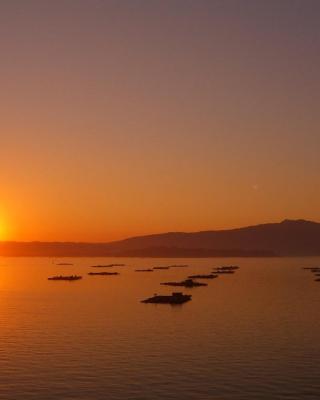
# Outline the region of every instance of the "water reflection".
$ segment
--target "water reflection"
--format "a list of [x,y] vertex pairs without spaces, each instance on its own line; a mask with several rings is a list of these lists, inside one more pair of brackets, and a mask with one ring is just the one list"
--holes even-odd
[[[7,399],[106,399],[144,399],[271,399],[318,399],[320,395],[320,383],[317,365],[320,360],[319,325],[320,286],[301,267],[306,265],[315,266],[320,265],[320,259],[257,259],[221,260],[213,259],[187,260],[115,259],[71,259],[72,266],[57,266],[49,259],[0,259],[0,367],[1,374],[0,397]],[[187,293],[192,294],[192,301],[180,307],[146,304],[139,301],[156,293],[169,294],[173,288],[158,285],[166,281],[181,281],[191,274],[210,274],[215,266],[239,263],[241,269],[235,274],[207,281],[208,287],[192,289],[182,288]],[[128,266],[109,269],[120,272],[119,276],[89,277],[90,265],[102,265],[122,262]],[[76,282],[48,282],[48,276],[82,274],[83,279]],[[135,269],[144,269],[171,264],[189,264],[188,268],[175,268],[147,273],[136,273]]]

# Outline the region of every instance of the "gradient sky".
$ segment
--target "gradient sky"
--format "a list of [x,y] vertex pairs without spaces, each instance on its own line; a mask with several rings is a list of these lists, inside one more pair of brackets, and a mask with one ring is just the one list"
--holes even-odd
[[291,218],[320,219],[319,173],[320,169],[320,77],[320,2],[316,0],[167,0],[37,0],[7,0],[0,3],[0,103],[0,238],[20,240],[72,240],[105,241],[138,234],[168,231],[190,231],[232,227]]

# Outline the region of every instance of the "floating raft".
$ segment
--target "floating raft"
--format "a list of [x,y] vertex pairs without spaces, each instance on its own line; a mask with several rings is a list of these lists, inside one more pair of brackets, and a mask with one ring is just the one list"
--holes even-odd
[[154,295],[154,296],[147,299],[140,301],[143,303],[165,304],[171,304],[173,305],[182,304],[191,300],[192,296],[191,295],[187,295],[180,292],[173,292],[172,295]]
[[62,266],[72,266],[75,264],[69,263],[58,263],[55,265]]
[[224,270],[216,269],[218,270],[214,270],[214,274],[233,274],[236,272],[232,270]]
[[57,281],[73,281],[77,280],[82,279],[82,276],[73,275],[69,276],[65,276],[59,275],[61,276],[57,276],[49,277],[48,280]]
[[199,275],[192,275],[187,278],[190,279],[213,279],[218,278],[218,275],[214,274],[210,274],[206,275],[205,274],[201,274]]
[[106,265],[94,265],[90,267],[93,268],[107,268],[118,267],[122,267],[126,265],[124,264],[108,264]]
[[191,279],[186,279],[186,280],[179,282],[167,282],[161,283],[161,285],[174,286],[180,286],[188,288],[198,287],[203,286],[207,286],[207,284],[206,283],[202,283],[194,281]]
[[136,269],[135,272],[154,272],[154,270],[152,269]]
[[104,275],[102,276],[109,275],[107,276],[112,275],[119,275],[119,273],[117,272],[107,272],[103,271],[105,272],[90,272],[87,274],[92,276],[95,275]]

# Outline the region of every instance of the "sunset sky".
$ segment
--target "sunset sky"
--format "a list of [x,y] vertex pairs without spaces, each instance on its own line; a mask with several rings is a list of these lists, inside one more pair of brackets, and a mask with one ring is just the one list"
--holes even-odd
[[0,102],[0,240],[54,240],[107,241],[140,234],[170,231],[190,231],[227,228],[292,218],[304,218],[320,221],[320,191],[319,182],[320,160],[320,77],[320,0],[62,0],[13,0],[0,3]]

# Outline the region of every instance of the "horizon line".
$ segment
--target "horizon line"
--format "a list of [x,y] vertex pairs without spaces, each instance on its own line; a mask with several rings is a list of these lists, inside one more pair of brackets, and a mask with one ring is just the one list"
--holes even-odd
[[116,240],[96,242],[87,241],[67,240],[48,240],[50,241],[42,240],[0,240],[0,244],[7,243],[22,243],[26,244],[31,243],[48,243],[55,244],[53,243],[66,244],[94,244],[98,245],[109,244],[120,242],[132,239],[139,238],[154,236],[172,234],[188,234],[212,232],[222,232],[239,230],[244,229],[261,226],[270,225],[278,225],[284,223],[292,222],[297,223],[312,223],[316,224],[320,223],[320,222],[301,218],[293,219],[286,218],[281,220],[278,222],[272,222],[260,223],[252,225],[247,225],[238,227],[223,229],[214,229],[194,231],[168,231],[156,233],[144,234],[125,237],[126,238]]

